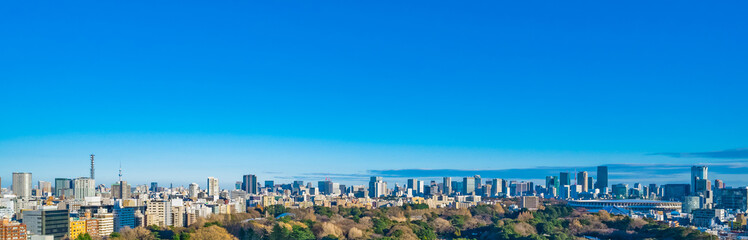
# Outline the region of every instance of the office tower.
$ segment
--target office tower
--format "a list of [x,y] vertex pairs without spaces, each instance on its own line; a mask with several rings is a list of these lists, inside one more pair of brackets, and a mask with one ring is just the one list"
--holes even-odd
[[22,240],[28,239],[26,225],[22,223],[12,221],[7,218],[3,218],[0,224],[0,240]]
[[470,195],[474,193],[475,191],[475,178],[471,177],[465,177],[464,176],[462,185],[463,187],[462,194],[465,195]]
[[691,169],[691,186],[690,190],[691,194],[696,194],[697,192],[696,188],[697,184],[697,180],[702,179],[708,179],[707,175],[708,171],[708,167],[706,166],[692,166]]
[[12,188],[13,192],[17,197],[22,198],[30,198],[32,190],[32,177],[31,173],[14,172],[12,176],[13,176]]
[[294,192],[296,192],[300,191],[301,188],[305,186],[304,185],[303,181],[297,180],[295,180],[292,185]]
[[208,177],[207,182],[207,194],[212,197],[214,196],[218,196],[220,191],[219,183],[217,178],[212,177]]
[[683,201],[682,204],[682,212],[684,213],[688,213],[690,214],[693,210],[702,208],[701,207],[701,197],[697,196],[685,196]]
[[331,188],[330,186],[331,192],[331,194],[335,195],[339,195],[341,194],[341,190],[340,185],[341,184],[333,182]]
[[158,183],[156,182],[151,182],[150,185],[149,191],[153,192],[157,192],[158,190]]
[[369,197],[374,198],[385,196],[387,187],[386,188],[386,183],[384,182],[382,177],[381,177],[374,176],[370,178],[369,187]]
[[711,184],[709,180],[707,179],[697,179],[695,182],[696,184],[694,189],[696,194],[693,195],[704,195],[707,191],[711,191]]
[[242,186],[242,190],[243,190],[250,194],[256,194],[258,193],[257,184],[257,178],[255,175],[249,174],[243,176]]
[[135,213],[136,207],[126,207],[122,206],[122,200],[117,200],[113,207],[114,223],[114,231],[119,232],[123,227],[135,228],[136,226],[135,217]]
[[[125,181],[119,181],[119,182],[112,184],[111,192],[112,194],[112,198],[117,199],[129,199],[132,191],[130,185]],[[151,184],[152,189],[153,188],[153,184]]]
[[445,177],[444,176],[442,185],[443,191],[442,189],[443,194],[448,195],[450,195],[452,192],[452,182],[451,177]]
[[481,189],[482,180],[480,175],[474,175],[475,184],[475,188],[474,189],[476,190]]
[[90,169],[90,177],[91,179],[95,179],[95,175],[94,160],[94,154],[91,154],[90,157],[91,164]]
[[714,184],[714,188],[717,189],[723,189],[725,188],[725,184],[722,180],[718,179],[716,179]]
[[660,189],[657,185],[658,184],[649,184],[649,195],[652,196],[661,196]]
[[539,197],[533,196],[522,196],[520,200],[520,208],[524,208],[530,210],[537,210],[539,207],[540,206]]
[[558,185],[558,178],[557,178],[554,176],[546,176],[546,180],[545,184],[546,188],[555,187],[559,186]]
[[503,180],[498,178],[496,178],[491,180],[492,189],[491,190],[491,196],[495,197],[499,197],[499,196],[503,191]]
[[188,188],[188,193],[190,198],[197,198],[198,196],[199,191],[199,187],[197,183],[191,183]]
[[722,209],[726,209],[739,210],[744,212],[748,210],[748,187],[743,187],[739,188],[724,188],[719,191],[717,191],[715,195],[717,207]]
[[595,186],[597,189],[601,189],[601,191],[608,187],[608,167],[606,166],[598,166],[597,169],[597,182]]
[[566,185],[571,185],[571,181],[569,172],[560,172],[559,179],[560,179],[560,183],[559,183],[561,186]]
[[588,182],[587,184],[588,178],[588,174],[586,171],[582,171],[577,173],[577,182],[576,184],[581,186],[582,188],[582,192],[587,192],[589,191],[588,186]]
[[72,197],[72,191],[70,190],[72,185],[72,180],[65,178],[55,178],[55,187],[54,192],[55,196],[60,197]]
[[69,215],[68,210],[61,210],[39,209],[40,210],[26,211],[23,214],[23,223],[25,223],[29,232],[36,235],[52,235],[55,240],[61,240],[69,233]]
[[418,183],[418,180],[416,179],[407,179],[407,185],[406,189],[413,189],[414,193],[416,191]]
[[325,195],[330,195],[334,193],[336,191],[332,188],[334,188],[334,185],[332,181],[327,180],[325,181],[318,181],[318,190],[320,194]]
[[84,200],[86,196],[87,197],[91,197],[95,196],[95,182],[93,179],[86,177],[82,177],[74,179],[74,189],[75,199],[78,200]]
[[42,194],[43,195],[46,193],[51,193],[52,191],[52,186],[51,182],[42,181],[38,181],[38,187]]
[[265,188],[269,188],[270,189],[274,188],[275,184],[274,181],[270,180],[266,180],[265,183]]
[[587,180],[587,185],[588,191],[593,192],[594,188],[594,181],[593,177],[589,176]]
[[628,185],[626,184],[616,184],[612,186],[612,191],[614,198],[620,199],[624,199],[628,197]]
[[453,193],[457,194],[461,194],[463,190],[463,182],[461,181],[452,181],[451,186],[452,184],[453,192]]
[[664,184],[666,185],[662,185],[663,192],[664,192],[663,196],[663,200],[670,201],[679,201],[679,202],[684,200],[684,197],[690,195],[690,185],[688,184]]

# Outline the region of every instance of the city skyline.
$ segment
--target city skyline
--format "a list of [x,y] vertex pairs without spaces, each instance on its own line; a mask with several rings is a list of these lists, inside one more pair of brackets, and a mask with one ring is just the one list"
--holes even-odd
[[[115,183],[120,161],[130,182],[179,181],[186,185],[208,176],[239,181],[244,173],[257,174],[258,180],[306,178],[364,179],[379,172],[397,174],[413,169],[493,170],[525,172],[559,168],[568,171],[605,164],[630,164],[650,171],[701,164],[710,165],[728,184],[747,185],[743,172],[748,166],[748,113],[742,111],[748,104],[747,46],[741,41],[747,38],[745,2],[699,3],[646,3],[647,8],[609,3],[552,3],[543,7],[527,3],[487,3],[409,2],[388,8],[376,3],[301,4],[291,8],[281,3],[131,3],[63,3],[37,4],[13,1],[0,11],[0,25],[11,35],[0,39],[0,113],[0,161],[7,170],[0,175],[5,180],[14,171],[32,172],[42,180],[90,175],[86,155],[96,153],[97,180]],[[611,168],[611,183],[639,179],[643,182],[677,182],[682,176],[616,175]],[[543,176],[522,176],[539,182]]]

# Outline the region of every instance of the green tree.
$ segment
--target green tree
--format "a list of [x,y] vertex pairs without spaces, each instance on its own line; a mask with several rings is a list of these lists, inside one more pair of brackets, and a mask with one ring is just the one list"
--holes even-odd
[[308,228],[303,227],[295,225],[294,224],[293,229],[289,235],[289,239],[298,240],[312,240],[316,239],[313,232]]
[[279,224],[275,224],[275,225],[272,229],[272,231],[269,236],[269,239],[272,240],[283,240],[288,239],[290,234],[288,230],[288,229],[285,228],[280,226]]

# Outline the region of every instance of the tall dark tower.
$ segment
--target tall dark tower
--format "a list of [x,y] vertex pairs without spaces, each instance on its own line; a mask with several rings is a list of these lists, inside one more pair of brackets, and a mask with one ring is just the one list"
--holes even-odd
[[90,172],[90,177],[91,179],[95,179],[94,161],[94,156],[96,155],[92,154],[90,156],[91,163]]

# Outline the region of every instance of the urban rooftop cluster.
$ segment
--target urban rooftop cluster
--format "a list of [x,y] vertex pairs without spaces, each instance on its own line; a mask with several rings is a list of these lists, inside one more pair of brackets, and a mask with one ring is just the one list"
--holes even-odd
[[83,234],[106,238],[123,229],[143,226],[184,227],[215,214],[243,213],[251,209],[280,205],[286,208],[306,208],[318,206],[375,208],[399,206],[406,204],[422,204],[431,208],[468,208],[483,204],[502,204],[502,199],[513,198],[520,200],[512,208],[536,210],[542,207],[545,198],[564,202],[569,206],[592,212],[603,210],[609,213],[666,222],[672,226],[692,226],[716,235],[744,234],[748,204],[748,187],[728,188],[722,180],[709,181],[707,166],[692,166],[690,179],[684,183],[658,185],[637,183],[630,187],[626,184],[609,185],[608,166],[599,166],[594,179],[589,172],[560,172],[558,176],[546,176],[545,185],[537,185],[529,181],[518,181],[495,178],[484,179],[477,175],[459,178],[443,177],[442,182],[408,179],[406,184],[390,187],[382,177],[372,176],[367,185],[346,186],[332,181],[278,183],[267,179],[262,185],[255,175],[247,174],[231,189],[220,189],[218,178],[208,177],[204,189],[196,183],[185,186],[159,186],[157,182],[133,187],[124,180],[120,169],[119,180],[111,185],[95,184],[94,155],[91,154],[91,176],[76,178],[55,178],[54,183],[41,180],[32,188],[32,173],[14,171],[11,189],[3,189],[0,201],[0,217],[2,221],[0,239],[73,239]]

